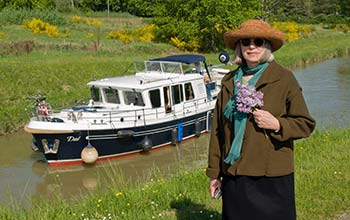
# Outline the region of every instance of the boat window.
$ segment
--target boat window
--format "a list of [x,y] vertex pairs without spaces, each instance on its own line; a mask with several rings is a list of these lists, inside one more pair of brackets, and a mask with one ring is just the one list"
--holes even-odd
[[93,86],[90,88],[91,99],[95,102],[101,102],[102,100],[101,95],[99,90],[100,89]]
[[176,104],[181,103],[183,100],[183,87],[181,83],[180,85],[176,85],[172,86],[172,87],[173,103]]
[[163,88],[164,100],[164,104],[166,113],[172,112],[171,111],[172,108],[171,107],[170,92],[170,87],[165,87]]
[[205,92],[204,88],[203,83],[198,83],[197,86],[197,90],[200,96],[204,94],[205,94]]
[[151,90],[149,93],[150,100],[151,102],[152,108],[156,108],[161,106],[160,91],[159,89],[154,89],[156,90]]
[[118,95],[118,90],[110,88],[105,88],[104,91],[106,99],[107,104],[108,103],[111,103],[120,104],[119,93]]
[[161,71],[161,67],[159,62],[148,62],[147,61],[146,66],[147,71]]
[[142,96],[140,92],[132,91],[123,91],[124,100],[126,105],[128,105],[132,104],[136,106],[145,106]]
[[183,86],[185,86],[185,94],[186,100],[190,100],[194,99],[194,95],[192,85],[191,83],[187,83]]
[[134,63],[134,67],[136,71],[137,72],[141,72],[146,71],[145,67],[147,67],[147,63],[146,66],[144,62],[136,61]]
[[162,66],[163,72],[170,73],[176,73],[181,74],[182,72],[181,64],[179,63],[162,63]]

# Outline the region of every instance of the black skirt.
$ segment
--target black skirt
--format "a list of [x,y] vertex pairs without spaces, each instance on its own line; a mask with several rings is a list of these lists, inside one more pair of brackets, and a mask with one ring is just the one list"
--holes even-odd
[[289,174],[289,175],[277,177],[260,177],[238,176],[224,176],[222,183],[222,194],[223,210],[222,212],[223,220],[295,220],[296,218],[295,202],[294,183],[294,174]]

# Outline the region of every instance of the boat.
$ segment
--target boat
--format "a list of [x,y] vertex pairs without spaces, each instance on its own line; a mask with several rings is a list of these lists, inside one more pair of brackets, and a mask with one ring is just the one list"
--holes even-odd
[[45,102],[45,95],[34,96],[36,103],[33,114],[24,130],[33,136],[32,149],[43,153],[48,163],[53,166],[82,163],[94,163],[98,161],[147,152],[167,146],[175,145],[179,142],[198,136],[206,132],[210,131],[213,111],[223,75],[218,68],[209,67],[204,56],[195,54],[182,54],[156,58],[140,62],[135,62],[134,66],[136,71],[133,75],[113,77],[96,80],[87,83],[91,96],[88,102],[84,104],[78,104],[58,110],[52,109],[49,103]]

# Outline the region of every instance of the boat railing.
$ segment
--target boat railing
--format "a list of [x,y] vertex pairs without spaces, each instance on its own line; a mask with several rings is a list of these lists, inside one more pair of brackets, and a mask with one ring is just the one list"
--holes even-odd
[[214,103],[210,101],[206,98],[188,101],[187,101],[177,105],[173,105],[171,109],[167,111],[164,107],[156,108],[147,108],[135,110],[121,111],[98,111],[102,114],[89,114],[78,117],[78,120],[85,120],[89,121],[93,125],[99,125],[108,123],[119,124],[121,123],[128,124],[135,126],[140,126],[149,124],[149,121],[160,120],[168,118],[175,118],[182,117],[187,115],[196,114],[203,109],[207,110],[209,105],[214,105]]
[[210,106],[215,104],[206,98],[199,98],[201,99],[196,99],[185,101],[179,104],[173,105],[172,108],[167,110],[164,106],[157,108],[147,108],[132,110],[108,110],[89,108],[81,108],[78,110],[73,108],[62,110],[56,110],[50,109],[50,111],[43,115],[39,114],[32,118],[32,120],[39,121],[57,122],[61,122],[70,121],[74,123],[78,123],[81,121],[88,121],[92,125],[101,125],[110,123],[117,124],[121,123],[128,124],[135,126],[140,126],[149,124],[149,121],[168,118],[174,118],[181,117],[193,114],[196,114],[204,109],[207,110]]

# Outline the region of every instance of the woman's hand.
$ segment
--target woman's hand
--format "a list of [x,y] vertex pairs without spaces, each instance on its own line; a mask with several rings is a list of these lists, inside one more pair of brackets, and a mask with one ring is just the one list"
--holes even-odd
[[210,179],[209,189],[211,198],[214,198],[215,192],[218,189],[216,188],[221,188],[222,184],[220,180],[218,179]]
[[275,117],[269,112],[264,110],[256,109],[253,113],[254,119],[258,127],[265,129],[269,129],[272,130],[277,131],[280,129],[280,125],[279,122],[276,117]]

